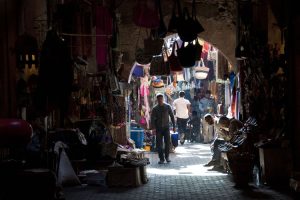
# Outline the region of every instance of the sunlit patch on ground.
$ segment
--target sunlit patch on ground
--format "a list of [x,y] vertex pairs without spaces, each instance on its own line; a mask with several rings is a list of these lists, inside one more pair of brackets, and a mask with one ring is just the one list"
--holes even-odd
[[145,155],[150,158],[150,164],[147,168],[147,172],[149,176],[162,175],[171,175],[194,176],[225,176],[228,174],[218,171],[213,171],[211,167],[204,167],[205,164],[210,161],[211,157],[211,152],[209,144],[194,144],[186,143],[183,145],[181,145],[176,148],[174,153],[170,154],[171,163],[157,164],[158,160],[158,156],[157,153],[149,153]]

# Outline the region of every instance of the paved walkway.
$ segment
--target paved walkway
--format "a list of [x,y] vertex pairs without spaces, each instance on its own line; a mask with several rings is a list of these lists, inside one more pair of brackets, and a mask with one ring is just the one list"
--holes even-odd
[[146,156],[149,157],[151,164],[147,166],[147,171],[149,182],[139,187],[110,188],[98,186],[83,186],[64,188],[66,200],[97,200],[101,199],[110,200],[133,200],[137,199],[142,200],[149,200],[180,199],[184,200],[203,199],[215,200],[222,199],[238,200],[243,199],[265,199],[288,200],[293,198],[285,193],[273,190],[265,186],[261,186],[257,187],[253,185],[246,189],[236,189],[230,175],[221,172],[211,171],[211,167],[202,166],[209,161],[211,157],[210,149],[208,144],[191,144],[187,143],[182,146],[177,147],[175,153],[171,154],[171,163],[160,165],[158,163],[158,157],[156,153],[146,153]]

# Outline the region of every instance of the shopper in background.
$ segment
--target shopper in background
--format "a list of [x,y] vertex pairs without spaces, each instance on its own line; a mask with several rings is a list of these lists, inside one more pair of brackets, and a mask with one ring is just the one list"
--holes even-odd
[[[156,134],[156,145],[160,161],[159,160],[158,164],[163,164],[166,159],[168,163],[172,161],[169,159],[170,147],[170,140],[169,121],[169,117],[171,120],[173,125],[173,129],[174,133],[176,129],[175,126],[175,119],[170,105],[164,102],[164,99],[163,94],[160,93],[156,95],[157,99],[157,103],[153,108],[151,114],[151,125],[152,129]],[[163,140],[165,145],[164,147],[164,151],[163,148]]]
[[187,130],[186,128],[187,126],[187,122],[191,113],[191,104],[189,100],[185,99],[185,93],[184,91],[180,91],[179,94],[179,98],[175,99],[173,103],[173,107],[175,114],[177,122],[178,132],[180,139],[180,143],[183,144],[185,140],[185,134]]
[[198,117],[202,118],[201,117],[201,114],[199,104],[200,106],[200,100],[205,96],[204,93],[203,89],[200,89],[200,91],[197,91],[196,94],[193,99],[191,103],[191,108],[192,112],[195,111],[197,112]]
[[189,124],[191,128],[190,131],[190,142],[199,142],[200,140],[200,128],[201,120],[196,111],[192,111],[192,115],[190,119],[188,120],[188,124]]
[[206,143],[210,143],[214,137],[212,129],[211,130],[208,126],[209,124],[205,121],[203,117],[207,114],[209,114],[214,115],[216,112],[216,104],[214,99],[212,98],[211,97],[211,92],[210,90],[206,90],[205,95],[204,97],[200,99],[199,105],[199,109],[201,113],[202,121],[202,133],[204,140],[203,142]]

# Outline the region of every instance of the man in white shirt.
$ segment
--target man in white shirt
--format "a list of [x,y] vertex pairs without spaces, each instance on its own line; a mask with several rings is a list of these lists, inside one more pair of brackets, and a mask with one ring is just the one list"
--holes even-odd
[[179,98],[175,99],[173,103],[173,108],[175,112],[176,120],[177,118],[177,123],[178,133],[180,137],[180,143],[183,144],[185,140],[184,137],[185,137],[187,122],[191,113],[191,105],[190,101],[184,98],[185,97],[185,93],[184,91],[180,91],[179,94]]

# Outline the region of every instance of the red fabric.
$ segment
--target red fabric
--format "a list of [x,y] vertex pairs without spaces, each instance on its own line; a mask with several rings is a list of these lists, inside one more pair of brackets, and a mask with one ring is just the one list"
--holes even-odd
[[[96,34],[99,35],[111,35],[112,33],[112,17],[108,10],[109,9],[102,6],[97,6],[96,11]],[[109,40],[109,37],[105,36],[97,36],[96,39],[96,56],[98,68],[98,71],[105,71],[107,68],[108,60],[107,60]]]
[[208,42],[204,42],[203,49],[205,51],[209,51],[210,47],[210,44]]
[[236,114],[237,98],[237,94],[236,94],[237,92],[236,83],[234,83],[232,90],[231,108],[232,116],[235,116]]
[[30,124],[24,120],[18,119],[0,119],[0,146],[12,147],[19,146],[19,145],[23,146],[29,143],[30,140],[33,132],[32,128]]

